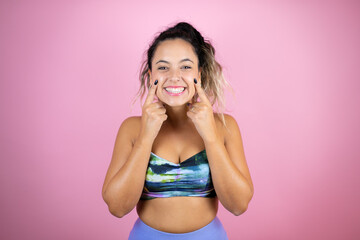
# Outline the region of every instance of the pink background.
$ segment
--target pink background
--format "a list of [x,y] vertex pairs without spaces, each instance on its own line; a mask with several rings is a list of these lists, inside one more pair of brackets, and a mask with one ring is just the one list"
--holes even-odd
[[360,137],[359,91],[360,87],[360,4],[355,1],[179,1],[131,1],[125,3],[118,1],[0,1],[0,56],[1,158],[0,239],[126,239],[137,216],[135,209],[123,218],[116,218],[110,214],[101,196],[101,188],[111,157],[117,130],[125,117],[141,114],[138,101],[131,112],[130,103],[139,86],[137,78],[142,55],[155,33],[180,20],[189,21],[211,40],[216,47],[218,60],[223,64],[225,75],[235,90],[235,98],[228,92],[228,112],[236,118],[241,129],[247,161],[254,183],[255,193],[247,211],[237,218],[221,206],[218,215],[231,239],[360,239],[359,147]]

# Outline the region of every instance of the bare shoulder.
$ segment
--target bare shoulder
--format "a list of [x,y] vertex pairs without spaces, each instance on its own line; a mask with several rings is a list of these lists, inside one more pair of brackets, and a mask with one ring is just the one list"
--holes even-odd
[[238,126],[237,122],[235,118],[229,114],[224,114],[225,121],[226,125],[229,129],[230,130],[234,130],[234,128],[238,128]]
[[141,124],[141,116],[132,116],[128,117],[124,120],[122,124],[124,124],[128,126],[136,126],[140,124]]
[[225,144],[226,142],[226,141],[231,139],[233,137],[237,135],[237,136],[241,142],[241,136],[240,129],[237,122],[235,118],[229,114],[224,114],[225,122],[226,126],[225,127]]
[[140,130],[141,122],[141,116],[130,116],[123,121],[120,127],[122,130],[121,132],[126,135],[131,139],[131,140],[133,144],[138,135],[138,131]]
[[224,113],[223,115],[224,119],[225,125],[223,123],[221,114],[217,113],[215,113],[217,126],[219,130],[220,128],[223,135],[225,142],[228,138],[229,140],[229,134],[230,136],[232,132],[233,133],[239,132],[239,128],[237,122],[235,118],[229,114]]

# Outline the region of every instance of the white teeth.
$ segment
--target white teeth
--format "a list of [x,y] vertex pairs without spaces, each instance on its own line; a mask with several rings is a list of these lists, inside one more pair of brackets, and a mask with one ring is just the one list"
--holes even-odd
[[183,87],[181,88],[165,88],[166,91],[173,93],[179,93],[183,92],[185,88]]

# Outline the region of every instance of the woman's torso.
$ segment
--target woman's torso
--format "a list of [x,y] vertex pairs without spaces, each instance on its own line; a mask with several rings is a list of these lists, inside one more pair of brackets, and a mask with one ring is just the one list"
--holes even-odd
[[[139,200],[137,207],[137,212],[141,220],[148,225],[161,231],[175,233],[182,233],[194,231],[203,227],[212,221],[216,216],[218,209],[218,197],[211,198],[205,197],[169,197],[167,198],[157,198],[149,200]],[[205,149],[204,142],[194,126],[191,122],[183,126],[177,127],[171,126],[165,121],[152,146],[152,152],[161,157],[169,161],[176,163],[182,162],[197,153]],[[217,123],[221,130],[221,122],[215,117]],[[141,119],[139,116],[137,124],[141,124]],[[140,130],[140,127],[135,129]]]

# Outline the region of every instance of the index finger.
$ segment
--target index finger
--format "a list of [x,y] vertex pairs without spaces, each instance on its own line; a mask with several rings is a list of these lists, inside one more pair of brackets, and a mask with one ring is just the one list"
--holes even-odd
[[144,103],[144,105],[148,105],[152,103],[154,99],[155,93],[157,88],[157,84],[155,85],[156,84],[152,84],[149,90],[148,94]]
[[[205,104],[211,105],[211,104],[206,95],[204,91],[201,86],[201,82],[199,80],[196,84],[195,82],[195,87],[201,101],[202,102],[207,103]],[[194,81],[196,80],[194,77]]]

